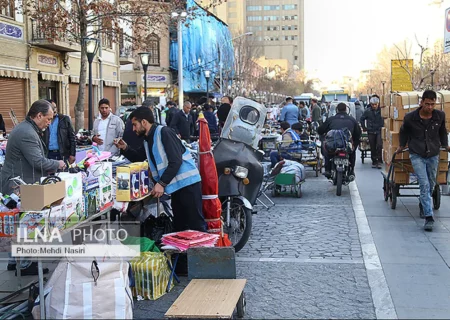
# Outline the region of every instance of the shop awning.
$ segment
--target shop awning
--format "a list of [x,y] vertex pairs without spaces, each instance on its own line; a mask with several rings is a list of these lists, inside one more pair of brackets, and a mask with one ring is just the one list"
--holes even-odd
[[6,68],[0,68],[0,76],[4,77],[17,78],[25,79],[29,79],[31,75],[31,73],[30,71],[22,70],[18,70]]
[[[73,83],[80,83],[80,78],[81,77],[77,76],[70,75],[70,82]],[[93,79],[92,81],[93,85],[94,85],[98,86],[100,81],[99,79]],[[86,79],[86,84],[88,84],[88,76]]]
[[105,80],[104,81],[105,86],[114,87],[120,87],[121,85],[121,81]]
[[60,82],[64,82],[65,80],[65,75],[63,74],[54,73],[40,72],[41,75],[43,80]]

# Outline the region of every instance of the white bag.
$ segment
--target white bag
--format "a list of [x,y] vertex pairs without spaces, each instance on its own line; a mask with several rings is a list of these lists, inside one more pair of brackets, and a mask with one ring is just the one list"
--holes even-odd
[[298,183],[304,180],[305,178],[305,169],[303,165],[297,162],[289,160],[282,160],[285,162],[280,172],[281,173],[286,173],[295,174],[296,183]]
[[[45,287],[45,305],[47,319],[133,319],[133,302],[131,290],[129,286],[129,262],[115,260],[105,262],[92,260],[88,262],[86,258],[81,261],[70,261],[64,258],[58,265]],[[34,319],[40,319],[40,307],[38,298],[32,312]],[[91,271],[92,267],[96,271],[95,264],[97,264],[98,270],[98,274]]]

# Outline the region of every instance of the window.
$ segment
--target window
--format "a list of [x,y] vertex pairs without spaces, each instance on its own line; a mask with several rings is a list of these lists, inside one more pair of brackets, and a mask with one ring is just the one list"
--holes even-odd
[[297,61],[298,60],[298,56],[294,56],[294,60]]
[[245,106],[241,108],[240,113],[239,115],[241,120],[252,125],[256,124],[258,121],[260,117],[260,114],[258,110],[251,106]]
[[262,10],[262,6],[247,6],[247,11],[260,11]]
[[289,40],[289,36],[284,36],[284,40]]
[[266,29],[268,31],[277,31],[279,30],[279,26],[267,26]]
[[286,30],[287,26],[282,26],[282,30],[284,31],[287,30],[287,28]]
[[9,3],[5,3],[1,8],[1,10],[0,14],[7,17],[14,18],[15,16],[15,8],[14,1],[10,0]]
[[279,10],[280,8],[280,6],[278,5],[266,5],[265,7],[264,5],[264,10],[266,11]]
[[290,4],[286,5],[283,5],[283,10],[296,10],[297,8],[297,4]]
[[235,12],[229,12],[228,14],[228,18],[236,18],[237,17],[237,13]]
[[247,31],[251,31],[254,32],[258,31],[262,31],[262,26],[247,26]]
[[291,36],[291,40],[298,40],[298,36]]
[[227,2],[229,8],[235,8],[236,6],[236,2],[230,1]]
[[159,37],[155,34],[152,34],[147,37],[146,42],[147,52],[151,53],[150,54],[149,65],[154,66],[160,66],[160,41]]
[[277,16],[264,16],[264,21],[278,21],[279,19],[279,17]]
[[291,20],[298,20],[298,16],[296,15],[292,16],[291,15]]
[[248,16],[247,19],[247,21],[262,21],[262,17],[260,16]]
[[294,25],[293,28],[293,30],[298,30],[298,26],[296,25]]

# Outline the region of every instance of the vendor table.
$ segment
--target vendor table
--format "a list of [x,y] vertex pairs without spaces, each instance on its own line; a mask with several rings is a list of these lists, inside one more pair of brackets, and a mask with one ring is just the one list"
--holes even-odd
[[[45,310],[45,301],[44,282],[43,271],[42,258],[37,258],[38,266],[38,271],[39,291],[40,313],[40,319],[46,319]],[[81,227],[91,221],[106,214],[106,221],[108,225],[110,222],[110,213],[113,207],[110,207],[93,215],[84,220],[79,222],[68,228],[61,231],[60,234],[62,236],[67,234],[72,231]],[[19,288],[21,284],[20,278],[21,276],[20,269],[20,260],[17,263],[18,268],[17,269],[17,276],[19,280]],[[20,244],[13,237],[12,242],[14,244]]]

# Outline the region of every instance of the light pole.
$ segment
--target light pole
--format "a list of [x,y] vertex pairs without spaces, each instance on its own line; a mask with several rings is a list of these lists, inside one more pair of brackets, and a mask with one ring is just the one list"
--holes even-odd
[[182,36],[182,25],[188,14],[184,11],[180,13],[176,12],[172,12],[172,18],[177,19],[177,30],[178,34],[177,38],[178,44],[178,81],[179,101],[179,108],[181,109],[183,106],[184,99],[183,80],[183,59]]
[[431,71],[430,69],[431,77],[431,88],[434,89],[434,75],[436,71],[436,69],[432,69]]
[[151,58],[151,53],[145,52],[141,53],[139,53],[140,59],[144,72],[144,101],[148,100],[147,99],[147,73],[149,62],[150,56]]
[[210,72],[209,70],[205,70],[204,73],[204,75],[206,79],[207,89],[207,95],[206,93],[207,100],[206,102],[209,106],[209,84]]
[[92,63],[95,56],[97,52],[99,43],[98,39],[94,38],[83,38],[83,41],[85,45],[86,49],[86,54],[88,59],[89,69],[89,75],[88,98],[88,117],[89,115],[88,124],[88,128],[90,132],[93,128],[93,107],[92,103],[93,98],[93,94],[92,89],[93,91],[92,78]]
[[382,86],[383,90],[382,88],[383,102],[382,101],[384,107],[385,103],[385,87],[386,81],[382,81],[381,80]]

